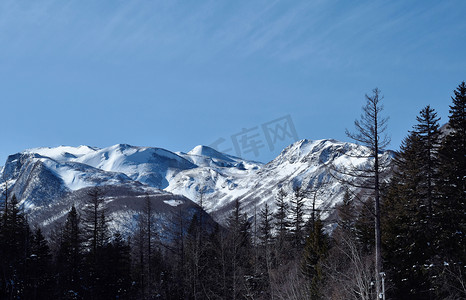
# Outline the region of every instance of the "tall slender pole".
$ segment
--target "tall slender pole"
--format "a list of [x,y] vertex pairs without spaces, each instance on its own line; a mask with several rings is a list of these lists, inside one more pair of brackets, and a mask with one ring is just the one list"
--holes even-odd
[[385,294],[385,288],[384,284],[385,280],[385,273],[383,272],[381,272],[380,275],[382,279],[381,281],[382,285],[382,289],[381,296],[382,300],[385,300],[386,299]]

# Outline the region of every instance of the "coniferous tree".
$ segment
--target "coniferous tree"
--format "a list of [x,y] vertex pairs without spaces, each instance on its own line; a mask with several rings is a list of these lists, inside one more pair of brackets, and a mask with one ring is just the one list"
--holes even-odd
[[92,187],[87,193],[86,205],[83,210],[83,224],[84,232],[86,235],[86,243],[90,257],[94,263],[96,262],[99,248],[103,243],[108,241],[107,224],[108,220],[105,219],[105,211],[103,193],[102,189],[99,187]]
[[52,293],[52,260],[52,255],[48,243],[42,233],[41,229],[37,228],[34,232],[31,244],[31,250],[28,275],[29,275],[29,291],[26,298],[35,299],[48,299]]
[[280,264],[289,256],[288,245],[287,241],[288,237],[288,231],[290,226],[289,217],[289,205],[287,201],[287,193],[281,187],[275,197],[275,204],[276,208],[275,212],[273,216],[275,220],[274,225],[275,230],[276,234],[275,249],[275,255],[277,259],[277,263]]
[[82,298],[84,293],[83,270],[84,265],[83,256],[83,243],[82,232],[80,226],[79,216],[76,209],[73,205],[64,224],[61,235],[56,264],[56,270],[58,278],[57,288],[58,296],[65,299]]
[[207,258],[205,266],[205,274],[203,288],[205,298],[212,299],[221,299],[228,296],[227,290],[226,273],[228,268],[227,264],[226,233],[217,223],[210,234],[208,234],[206,245],[206,250],[205,255]]
[[109,275],[108,273],[107,248],[110,238],[110,234],[108,228],[108,224],[109,220],[106,215],[104,193],[101,187],[94,187],[87,191],[86,203],[83,209],[83,226],[85,237],[86,253],[85,251],[86,267],[86,288],[89,294],[87,297],[93,299],[103,297],[100,294],[104,289],[106,279]]
[[427,226],[429,211],[425,196],[426,178],[422,169],[425,164],[425,158],[419,154],[425,151],[423,141],[417,132],[411,132],[409,136],[403,141],[400,152],[397,153],[395,160],[395,168],[384,204],[385,214],[383,220],[385,257],[390,280],[396,288],[392,293],[397,299],[422,299],[429,297],[430,283],[428,272],[425,266],[430,264],[429,259],[432,253],[429,249],[429,237],[430,233]]
[[437,115],[431,107],[426,105],[417,118],[418,124],[414,125],[414,130],[403,142],[400,152],[396,154],[395,163],[396,167],[387,193],[385,206],[387,213],[384,217],[384,227],[386,231],[384,244],[388,269],[391,276],[391,280],[397,288],[393,291],[399,299],[423,299],[433,297],[432,278],[436,277],[433,267],[437,264],[439,244],[436,237],[442,226],[437,221],[439,213],[438,207],[439,195],[438,157],[439,138],[440,134]]
[[449,122],[447,126],[449,133],[444,139],[439,152],[439,171],[440,175],[439,190],[439,198],[438,228],[436,234],[439,260],[436,275],[436,286],[439,293],[438,297],[462,298],[466,297],[464,265],[466,261],[466,220],[465,216],[466,204],[466,85],[463,81],[454,92],[453,102],[450,107]]
[[261,241],[262,245],[266,246],[270,246],[273,240],[273,236],[272,231],[274,226],[273,215],[267,203],[266,203],[264,207],[261,210],[259,216],[260,217],[259,232],[260,233],[259,238]]
[[355,221],[354,228],[356,238],[356,242],[364,254],[369,254],[374,252],[375,242],[375,237],[374,233],[375,229],[373,208],[374,206],[374,200],[370,198],[365,201],[361,203],[356,212],[357,216]]
[[301,250],[304,243],[304,226],[305,222],[304,217],[305,211],[306,191],[300,186],[295,186],[293,190],[293,196],[290,201],[291,205],[290,204],[291,222],[291,230],[293,237],[293,245],[297,251]]
[[107,216],[106,215],[104,210],[103,209],[100,213],[98,228],[97,233],[97,249],[103,249],[110,243],[111,237],[111,236],[108,225],[109,221]]
[[[414,127],[422,145],[418,154],[421,159],[420,162],[424,164],[420,168],[424,180],[420,182],[421,185],[419,190],[420,196],[427,202],[423,204],[427,210],[427,218],[426,223],[430,226],[433,215],[433,207],[436,200],[435,191],[434,189],[438,180],[438,156],[439,138],[440,134],[439,129],[439,123],[440,118],[437,118],[437,113],[429,105],[422,109],[417,117],[418,124]],[[429,228],[431,232],[433,228]]]
[[342,203],[336,207],[337,215],[338,215],[337,226],[336,230],[344,232],[345,234],[349,234],[354,233],[354,226],[356,218],[356,208],[353,200],[348,189],[347,189],[344,194]]
[[125,241],[120,233],[116,232],[113,236],[111,243],[106,245],[106,251],[105,264],[107,268],[106,273],[105,283],[99,295],[103,296],[99,299],[126,299],[132,291],[131,286],[131,267],[130,248],[129,243]]
[[238,199],[236,199],[234,209],[228,219],[228,237],[230,268],[229,285],[231,288],[231,299],[240,299],[245,290],[246,284],[244,280],[246,275],[250,272],[251,267],[249,263],[249,257],[251,249],[251,239],[250,232],[251,224],[246,214],[242,212],[242,208]]
[[466,210],[466,102],[466,83],[462,82],[454,92],[455,96],[452,99],[453,103],[450,107],[450,111],[448,127],[450,132],[445,138],[440,150],[440,161],[439,166],[442,181],[440,183],[439,187],[441,195],[439,221],[442,225],[438,233],[438,236],[442,243],[441,253],[445,260],[455,263],[465,263],[466,259],[466,241],[465,237],[466,227],[466,223],[464,214]]
[[328,240],[323,231],[323,224],[320,218],[320,215],[317,215],[312,227],[313,229],[306,239],[301,266],[301,271],[306,278],[310,289],[310,299],[322,299],[321,287],[323,282],[323,264],[328,252]]
[[2,254],[1,261],[3,276],[3,286],[0,292],[0,296],[3,292],[6,298],[23,297],[27,287],[26,277],[28,273],[28,257],[30,253],[30,242],[31,236],[29,226],[23,212],[20,208],[16,197],[14,194],[8,203],[3,215],[4,221],[3,225],[0,229],[2,238]]

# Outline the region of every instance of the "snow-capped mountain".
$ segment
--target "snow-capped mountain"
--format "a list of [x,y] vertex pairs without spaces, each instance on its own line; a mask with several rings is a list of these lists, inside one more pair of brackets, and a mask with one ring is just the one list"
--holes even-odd
[[[192,202],[198,202],[202,198],[203,207],[220,223],[224,223],[226,215],[233,206],[235,199],[239,199],[247,213],[252,214],[255,209],[259,210],[266,203],[274,207],[274,198],[279,188],[283,188],[291,194],[292,187],[298,184],[315,193],[317,207],[329,208],[342,199],[345,188],[339,181],[330,175],[328,166],[356,166],[369,163],[369,159],[361,157],[369,152],[367,148],[350,143],[345,143],[332,140],[301,140],[289,146],[276,158],[267,164],[246,160],[225,154],[205,146],[198,146],[187,153],[179,152],[174,153],[164,149],[149,147],[139,147],[121,144],[101,149],[87,146],[73,147],[39,148],[31,149],[9,156],[3,169],[3,176],[6,181],[0,186],[4,191],[6,183],[10,194],[14,193],[26,209],[30,211],[33,219],[46,224],[62,215],[89,188],[95,186],[105,187],[109,207],[111,207],[120,227],[134,219],[143,197],[148,194],[158,202],[160,211],[175,212],[174,206],[183,203],[186,210],[201,209]],[[382,160],[390,160],[391,156],[390,152],[384,152]],[[314,197],[314,193],[308,197]]]
[[[37,224],[47,229],[57,221],[62,220],[73,205],[79,210],[83,208],[88,198],[87,193],[91,187],[99,186],[104,196],[106,208],[112,221],[110,229],[128,232],[134,228],[137,219],[145,204],[146,197],[150,199],[157,222],[161,226],[167,226],[181,214],[188,222],[195,212],[206,214],[198,205],[182,195],[175,195],[158,188],[166,183],[164,175],[174,170],[193,167],[189,162],[163,149],[133,147],[126,145],[118,145],[104,149],[98,149],[85,146],[30,149],[8,157],[2,175],[3,181],[0,185],[0,190],[3,194],[7,187],[10,200],[13,194],[28,214],[28,218],[31,224]],[[214,222],[207,217],[207,222]]]
[[[165,190],[178,194],[184,195],[191,199],[200,199],[200,190],[204,188],[203,202],[206,209],[219,223],[224,223],[227,214],[233,207],[235,200],[239,199],[246,212],[250,215],[259,210],[266,202],[273,210],[275,197],[281,187],[285,189],[291,199],[294,186],[299,185],[308,190],[309,206],[316,192],[316,207],[324,211],[323,216],[327,216],[336,203],[340,202],[347,187],[342,182],[336,178],[332,169],[347,168],[362,166],[370,163],[371,159],[367,158],[369,152],[368,148],[351,143],[340,142],[335,140],[329,139],[325,140],[301,140],[287,147],[273,160],[266,164],[241,160],[228,156],[222,159],[222,155],[214,150],[204,146],[198,146],[188,153],[185,158],[191,160],[194,152],[197,160],[205,162],[214,156],[215,164],[200,165],[196,168],[179,172],[170,182],[169,186]],[[381,157],[382,161],[390,162],[392,156],[391,151],[385,151]],[[358,193],[358,189],[353,192]]]

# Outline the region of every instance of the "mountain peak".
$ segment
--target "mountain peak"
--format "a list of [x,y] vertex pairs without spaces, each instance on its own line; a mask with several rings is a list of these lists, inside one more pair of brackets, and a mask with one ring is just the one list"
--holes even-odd
[[[246,211],[268,202],[272,205],[275,194],[280,187],[291,191],[294,183],[299,182],[306,186],[318,188],[325,181],[330,181],[332,186],[327,190],[322,190],[322,202],[329,207],[341,200],[344,190],[343,186],[329,175],[327,165],[331,163],[346,166],[366,164],[370,158],[364,158],[359,154],[367,152],[367,148],[356,144],[329,139],[312,140],[302,139],[290,145],[273,160],[265,165],[261,163],[246,160],[220,152],[208,146],[198,145],[187,153],[175,153],[162,148],[133,146],[126,144],[118,144],[102,149],[85,146],[75,147],[60,146],[55,148],[36,148],[9,156],[2,172],[17,195],[24,195],[22,200],[32,203],[38,198],[61,199],[63,192],[74,192],[93,185],[110,186],[114,189],[123,188],[137,189],[151,188],[182,195],[193,200],[198,199],[200,189],[205,191],[204,203],[207,210],[216,214],[217,219],[221,221],[231,208],[234,199],[242,199]],[[46,191],[48,196],[43,197]]]
[[206,157],[219,159],[227,161],[233,161],[228,156],[210,147],[202,145],[199,145],[195,147],[194,148],[186,154],[190,155],[201,156],[206,156]]
[[57,147],[41,147],[28,149],[22,152],[26,154],[31,154],[35,153],[58,161],[68,160],[70,158],[75,158],[83,156],[100,150],[100,148],[83,145],[77,146],[79,147],[67,146],[62,145]]

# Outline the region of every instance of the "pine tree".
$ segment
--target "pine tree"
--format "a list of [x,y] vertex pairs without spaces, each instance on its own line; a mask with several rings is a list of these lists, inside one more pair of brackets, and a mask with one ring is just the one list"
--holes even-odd
[[328,240],[323,231],[323,224],[318,214],[312,227],[313,229],[308,235],[304,249],[302,262],[301,265],[301,271],[308,281],[310,289],[310,299],[322,299],[321,287],[323,280],[323,264],[328,252]]
[[250,270],[249,258],[251,247],[251,239],[250,232],[251,224],[247,217],[247,215],[243,213],[241,205],[238,199],[236,199],[234,209],[228,219],[228,239],[230,263],[231,276],[230,277],[230,285],[232,290],[231,299],[236,299],[240,298],[246,286],[244,279]]
[[83,224],[86,241],[86,287],[89,293],[87,297],[94,298],[101,298],[100,294],[104,289],[106,278],[108,276],[107,255],[110,234],[108,228],[108,223],[110,220],[106,216],[104,193],[101,187],[93,187],[87,191],[87,195],[86,204],[83,209]]
[[438,214],[439,183],[438,164],[439,129],[437,114],[429,105],[420,111],[415,128],[403,142],[395,160],[396,169],[392,178],[384,206],[387,213],[384,222],[384,244],[387,264],[391,280],[397,288],[394,292],[398,298],[421,299],[432,297],[432,282],[433,274],[430,266],[435,265],[437,248],[436,236],[439,229],[439,225],[435,218]]
[[440,177],[442,180],[439,185],[441,195],[439,220],[442,225],[438,233],[442,243],[440,246],[443,259],[452,263],[465,263],[466,259],[466,242],[465,238],[466,226],[466,219],[464,215],[466,208],[466,100],[466,83],[462,82],[454,92],[455,96],[452,99],[453,103],[450,107],[449,121],[448,125],[450,132],[445,138],[440,150]]
[[290,226],[289,219],[288,220],[289,212],[289,205],[287,201],[287,193],[281,187],[275,197],[275,204],[276,208],[275,212],[273,216],[275,220],[274,225],[276,236],[275,256],[277,257],[277,263],[280,264],[285,258],[289,256],[288,250],[287,252],[288,245],[287,241],[288,237],[288,230]]
[[374,206],[374,200],[370,198],[365,201],[361,203],[356,212],[357,217],[354,225],[354,229],[356,238],[356,242],[358,246],[361,250],[364,255],[373,254],[375,245],[375,237],[374,233],[375,229],[373,208]]
[[227,264],[227,244],[225,241],[226,232],[217,223],[214,228],[207,238],[205,256],[208,258],[205,263],[204,292],[204,297],[208,299],[224,299],[228,297],[226,275],[228,267]]
[[58,287],[59,297],[65,298],[75,295],[79,297],[83,297],[83,284],[82,280],[83,276],[83,245],[82,232],[80,226],[79,216],[76,209],[73,205],[68,215],[62,230],[61,236],[61,240],[58,252],[56,266],[58,278]]
[[131,291],[131,265],[130,252],[131,250],[129,244],[123,238],[118,230],[113,236],[111,243],[110,243],[105,246],[107,255],[101,259],[105,260],[106,271],[104,274],[104,284],[101,288],[99,295],[101,299],[124,299],[130,295]]
[[7,249],[5,241],[7,240],[5,236],[6,232],[5,230],[6,226],[6,221],[8,209],[8,190],[7,181],[5,180],[5,188],[2,192],[2,199],[4,195],[4,201],[2,201],[3,205],[0,211],[0,242],[0,258],[0,298],[5,298],[7,290],[7,280],[8,280],[6,276],[7,272],[7,262],[6,255]]
[[[440,180],[438,186],[439,193],[438,218],[438,227],[436,231],[436,242],[438,258],[435,277],[435,284],[438,298],[466,298],[466,292],[464,288],[465,275],[460,266],[464,266],[466,259],[466,220],[465,215],[466,205],[466,85],[463,81],[454,92],[450,109],[448,128],[449,132],[443,141],[439,153],[439,175]],[[457,266],[457,271],[452,272]]]
[[390,280],[396,288],[392,294],[398,299],[424,299],[429,296],[430,282],[425,266],[430,264],[429,260],[432,256],[430,233],[428,226],[429,210],[427,209],[425,188],[427,179],[425,171],[426,159],[420,154],[425,151],[424,141],[417,132],[411,132],[409,136],[403,140],[401,147],[395,158],[395,169],[384,203],[385,214],[383,219],[384,237],[383,235],[386,265]]
[[52,293],[52,255],[48,243],[42,233],[41,229],[37,228],[34,232],[31,244],[31,251],[29,267],[29,292],[26,298],[35,299],[48,299]]
[[261,241],[262,245],[270,246],[272,242],[273,237],[272,232],[272,230],[274,226],[273,217],[273,213],[271,212],[269,207],[267,203],[266,203],[264,207],[261,209],[259,216],[260,217],[259,232],[260,233],[259,237]]
[[[440,134],[439,129],[439,123],[440,118],[437,118],[437,113],[429,106],[427,106],[423,109],[422,109],[417,117],[418,124],[414,127],[422,145],[419,150],[421,150],[418,154],[423,164],[420,169],[425,180],[421,181],[420,195],[425,201],[424,205],[427,209],[428,213],[426,222],[430,225],[433,215],[433,207],[435,200],[435,193],[434,188],[438,179],[437,171],[438,169],[438,156],[439,138]],[[429,231],[433,231],[431,227]]]
[[26,279],[28,272],[28,257],[30,253],[30,242],[31,236],[28,222],[25,217],[24,212],[20,209],[19,204],[15,195],[13,195],[4,212],[4,222],[1,228],[2,244],[2,257],[0,257],[0,261],[2,268],[3,286],[0,291],[0,295],[4,294],[6,298],[19,297],[23,297],[26,287]]
[[290,204],[291,222],[291,230],[293,237],[293,245],[296,250],[301,250],[304,243],[304,231],[303,233],[304,227],[305,221],[304,221],[306,194],[305,190],[300,186],[295,186],[293,190],[293,197],[290,201],[291,205]]
[[346,234],[350,234],[354,232],[354,226],[356,218],[356,209],[354,205],[353,200],[348,189],[345,192],[342,203],[336,207],[338,218],[337,225],[338,225],[336,230],[343,232]]

